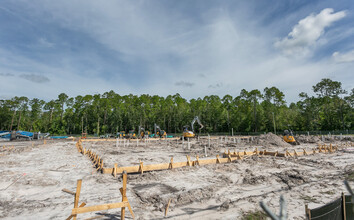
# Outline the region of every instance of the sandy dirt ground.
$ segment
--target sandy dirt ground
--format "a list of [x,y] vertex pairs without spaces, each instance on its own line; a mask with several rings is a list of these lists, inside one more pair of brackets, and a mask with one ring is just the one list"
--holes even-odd
[[[242,139],[238,137],[212,137],[209,144],[208,137],[202,137],[198,140],[191,140],[189,148],[187,141],[175,140],[156,140],[125,143],[112,141],[96,142],[83,142],[84,147],[92,150],[102,157],[105,167],[113,167],[115,162],[120,166],[129,166],[138,165],[141,160],[145,164],[168,163],[173,156],[175,162],[186,161],[186,155],[214,158],[216,154],[222,154],[225,150],[238,151],[253,151],[254,149],[280,152],[306,149],[310,150],[325,142],[339,145],[339,150],[331,154],[318,154],[293,158],[284,158],[265,156],[251,156],[229,163],[190,167],[128,175],[127,196],[137,219],[240,219],[247,213],[261,210],[258,202],[263,201],[273,210],[278,213],[280,195],[284,195],[287,202],[289,219],[305,219],[304,207],[307,203],[311,209],[321,206],[339,197],[341,192],[346,192],[343,182],[344,178],[352,178],[350,184],[354,185],[354,148],[343,144],[353,141],[351,137],[338,140],[329,137],[323,138],[308,136],[297,137],[302,144],[294,147],[282,141],[280,137],[270,134],[257,137],[247,137]],[[88,157],[78,153],[74,141],[57,141],[42,141],[0,142],[0,219],[65,219],[70,215],[74,202],[74,196],[61,191],[65,188],[75,192],[77,179],[82,179],[80,202],[86,202],[88,206],[122,201],[119,189],[122,185],[122,177],[114,178],[112,175],[97,173]],[[97,212],[79,214],[78,219],[94,218],[109,219],[120,219],[120,208]],[[166,205],[171,198],[171,202],[166,218],[164,214]],[[125,219],[132,219],[128,211]]]

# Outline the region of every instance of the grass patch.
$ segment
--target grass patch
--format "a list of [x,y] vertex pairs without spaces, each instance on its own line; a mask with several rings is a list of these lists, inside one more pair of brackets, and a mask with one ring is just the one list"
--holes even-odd
[[301,197],[299,198],[308,202],[318,203],[317,202],[317,200],[313,197],[305,195],[301,195],[303,196],[299,196]]
[[243,213],[243,215],[241,219],[242,220],[266,220],[268,216],[265,212],[257,210],[258,211],[254,211]]
[[347,181],[354,181],[354,172],[351,172],[347,174],[347,179],[346,177]]

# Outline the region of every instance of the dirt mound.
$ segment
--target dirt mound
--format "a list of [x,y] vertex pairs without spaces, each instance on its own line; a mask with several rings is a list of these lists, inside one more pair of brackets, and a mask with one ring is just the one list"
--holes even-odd
[[299,141],[301,143],[319,143],[321,141],[319,137],[317,136],[312,136],[314,135],[309,136],[305,135],[300,135],[295,137],[297,141]]
[[287,143],[280,137],[272,133],[266,133],[268,134],[263,134],[259,136],[256,140],[257,144],[262,145],[266,147],[268,146],[268,147],[272,146],[279,147],[291,147],[291,145]]

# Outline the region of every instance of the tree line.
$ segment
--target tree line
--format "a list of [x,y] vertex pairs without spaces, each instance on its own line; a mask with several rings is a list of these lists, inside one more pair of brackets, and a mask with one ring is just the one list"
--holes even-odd
[[343,89],[340,82],[325,78],[313,86],[314,97],[303,92],[299,93],[299,101],[286,105],[285,96],[277,87],[266,88],[262,91],[257,89],[249,91],[242,89],[239,96],[235,97],[227,95],[221,98],[215,94],[201,98],[187,100],[178,94],[162,97],[156,95],[152,96],[145,94],[138,96],[130,94],[122,96],[112,91],[100,94],[70,97],[64,93],[59,94],[57,99],[48,101],[41,100],[37,98],[30,99],[23,96],[0,100],[0,130],[22,130],[47,132],[60,135],[67,134],[79,134],[83,132],[100,135],[120,131],[138,130],[138,126],[142,126],[147,130],[153,131],[155,123],[169,133],[176,133],[181,132],[184,125],[189,125],[195,116],[199,116],[205,128],[202,132],[228,132],[232,129],[236,132],[267,132],[276,130],[281,131],[289,128],[300,131],[329,130],[340,130],[353,129],[354,125],[353,107],[354,103],[354,89],[348,92]]

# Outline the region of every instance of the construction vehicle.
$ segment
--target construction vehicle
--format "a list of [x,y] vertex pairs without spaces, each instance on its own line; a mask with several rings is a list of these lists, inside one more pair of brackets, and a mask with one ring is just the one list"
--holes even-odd
[[191,123],[191,126],[185,125],[183,128],[183,137],[185,140],[189,138],[193,138],[197,137],[197,136],[194,131],[194,123],[197,122],[200,126],[199,131],[204,127],[200,120],[198,116],[196,116]]
[[121,132],[117,132],[116,137],[119,138],[124,138],[125,136],[125,131],[119,131]]
[[300,145],[300,143],[299,142],[295,140],[293,133],[291,129],[287,130],[284,130],[283,136],[283,140],[288,143],[294,145]]
[[149,132],[146,132],[144,128],[141,126],[139,126],[139,131],[138,135],[139,133],[139,138],[142,139],[144,138],[147,133],[147,136]]
[[124,136],[127,138],[130,139],[136,139],[137,137],[134,130],[130,130],[128,134]]
[[167,133],[158,126],[159,125],[154,124],[154,135],[153,133],[152,137],[159,138],[165,138],[167,137]]

